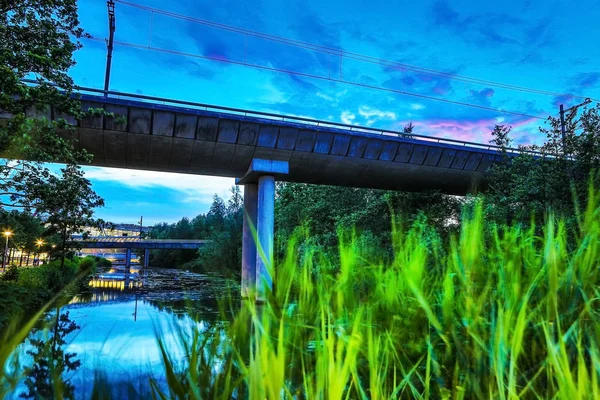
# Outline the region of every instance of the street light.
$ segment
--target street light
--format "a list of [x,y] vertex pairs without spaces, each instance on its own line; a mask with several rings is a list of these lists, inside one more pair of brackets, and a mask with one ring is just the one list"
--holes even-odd
[[[42,239],[38,239],[36,242],[37,246],[38,246],[37,259],[37,265],[39,265],[40,258],[41,252],[40,253],[41,247],[42,245],[43,247],[44,241]],[[35,261],[34,264],[35,266]]]
[[564,116],[566,112],[576,109],[580,107],[591,103],[592,102],[591,98],[587,98],[581,103],[573,106],[566,109],[565,110],[563,104],[560,104],[560,111],[559,109],[560,114],[561,130],[562,135],[563,155],[567,156],[566,155],[566,132],[565,121]]
[[4,235],[6,236],[6,241],[4,255],[2,265],[3,272],[5,271],[7,258],[8,250],[8,244],[9,238],[12,234],[12,232],[10,231],[4,231],[3,234]]

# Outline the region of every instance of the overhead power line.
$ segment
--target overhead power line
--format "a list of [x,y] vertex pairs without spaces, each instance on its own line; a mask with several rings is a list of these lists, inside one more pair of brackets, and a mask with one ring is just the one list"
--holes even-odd
[[[341,78],[332,78],[319,75],[295,71],[279,68],[220,58],[168,49],[166,49],[120,41],[115,41],[114,44],[138,49],[155,51],[165,53],[203,59],[253,68],[269,71],[284,73],[309,78],[327,81],[333,81],[345,84],[376,90],[399,94],[456,105],[513,115],[536,119],[544,120],[547,118],[515,111],[502,109],[452,100],[389,88],[382,87],[351,81]],[[93,40],[102,42],[105,40],[98,38],[90,38]]]
[[[224,30],[288,45],[308,50],[311,50],[336,56],[379,65],[399,70],[406,70],[427,75],[446,78],[447,79],[517,91],[537,94],[549,96],[570,96],[574,98],[587,98],[587,96],[543,90],[465,76],[452,73],[398,62],[386,59],[366,55],[345,50],[341,48],[329,47],[279,36],[251,30],[202,19],[138,4],[123,0],[114,0],[118,3],[150,12],[162,15]],[[592,99],[595,101],[600,101],[596,99]]]

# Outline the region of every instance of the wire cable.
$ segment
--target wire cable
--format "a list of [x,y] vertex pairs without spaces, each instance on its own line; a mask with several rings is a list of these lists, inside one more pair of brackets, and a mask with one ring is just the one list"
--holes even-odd
[[[347,58],[400,70],[409,70],[418,73],[476,84],[549,96],[569,96],[575,98],[588,98],[586,96],[543,90],[487,80],[469,77],[456,74],[408,64],[400,63],[394,61],[352,52],[339,48],[329,47],[279,36],[251,30],[202,19],[138,4],[123,0],[114,0],[118,3],[150,12],[166,16],[245,35],[280,43],[305,49],[339,56],[341,58]],[[600,102],[597,98],[592,100]]]
[[[174,50],[160,48],[120,41],[115,41],[115,44],[132,48],[147,50],[215,61],[254,68],[268,71],[284,73],[309,78],[327,81],[332,81],[364,88],[415,97],[423,99],[474,108],[506,114],[514,115],[536,119],[544,120],[547,118],[515,111],[507,110],[464,102],[457,101],[400,90],[375,86],[343,79],[331,78],[319,75],[278,68],[238,61],[224,59],[219,57],[214,57]],[[97,38],[90,38],[93,40],[103,42],[103,39]]]

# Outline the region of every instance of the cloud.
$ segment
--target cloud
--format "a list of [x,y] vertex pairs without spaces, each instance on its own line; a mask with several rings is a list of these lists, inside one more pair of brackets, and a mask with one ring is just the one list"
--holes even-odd
[[574,90],[575,91],[588,89],[598,85],[600,82],[600,72],[585,72],[583,73],[579,73],[572,77],[570,80],[571,85]]
[[513,28],[523,24],[524,22],[521,18],[515,17],[509,14],[493,13],[480,13],[463,16],[453,8],[447,0],[438,0],[432,4],[430,11],[435,27],[443,27],[448,29],[457,35],[470,42],[474,42],[480,46],[511,45],[519,45],[523,42],[522,38],[516,38],[513,36],[520,31]]
[[187,174],[177,174],[164,172],[109,168],[93,167],[84,167],[85,177],[91,181],[110,182],[115,182],[127,187],[136,188],[154,188],[158,189],[163,188],[174,190],[181,194],[181,201],[185,202],[194,201],[198,201],[211,202],[214,194],[226,199],[229,197],[230,188],[235,184],[233,178],[228,178]]
[[471,90],[470,93],[471,99],[475,101],[475,103],[481,105],[490,106],[491,104],[491,100],[495,93],[494,89],[488,87],[479,91],[475,90]]
[[459,13],[451,7],[447,1],[443,0],[438,0],[433,3],[432,7],[432,11],[435,21],[437,25],[456,25],[459,21]]
[[[424,121],[413,121],[415,133],[450,139],[487,144],[492,139],[491,132],[495,125],[500,124],[504,124],[513,127],[513,138],[521,144],[532,144],[530,143],[525,143],[521,138],[524,134],[536,132],[537,128],[530,126],[537,123],[537,119],[517,117],[518,118],[511,118],[505,117],[506,120],[500,121],[496,118],[492,118],[469,121],[461,121],[449,119],[432,119]],[[398,129],[403,125],[399,122]]]
[[380,110],[366,106],[361,106],[359,109],[359,114],[366,118],[382,118],[395,120],[397,115],[393,112]]
[[343,111],[340,117],[342,122],[345,124],[351,125],[355,123],[354,121],[356,120],[356,115],[353,113],[349,111]]
[[559,96],[555,96],[553,102],[552,101],[553,106],[557,108],[562,104],[566,106],[573,101],[575,97],[571,94],[564,94]]

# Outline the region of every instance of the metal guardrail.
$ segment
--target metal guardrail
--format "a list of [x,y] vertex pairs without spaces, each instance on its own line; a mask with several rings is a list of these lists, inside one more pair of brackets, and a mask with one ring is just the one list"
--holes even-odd
[[[341,128],[349,131],[372,134],[380,136],[387,135],[397,137],[403,137],[436,143],[457,145],[465,147],[468,146],[489,150],[495,150],[499,152],[503,150],[500,146],[460,140],[415,134],[409,134],[399,131],[352,125],[303,117],[293,116],[214,105],[203,103],[130,93],[92,88],[75,85],[73,88],[80,92],[85,92],[98,94],[102,94],[104,99],[108,100],[112,98],[119,99],[129,99],[142,100],[153,104],[158,103],[165,105],[175,105],[184,106],[207,111],[234,113],[239,115],[262,118],[285,122],[298,122],[323,127]],[[539,151],[515,148],[504,148],[507,152],[520,154],[525,153],[545,157],[549,155]],[[35,80],[23,79],[22,82],[35,85],[39,83]]]

